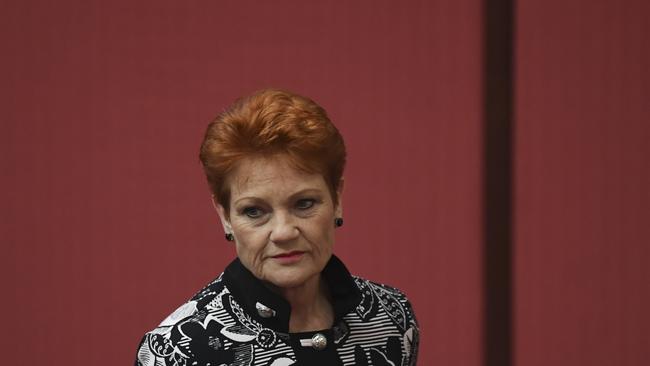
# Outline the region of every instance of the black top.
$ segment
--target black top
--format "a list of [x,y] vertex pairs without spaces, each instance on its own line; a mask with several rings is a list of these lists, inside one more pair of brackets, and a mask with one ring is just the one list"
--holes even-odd
[[144,336],[137,352],[136,366],[168,366],[267,365],[271,366],[292,365],[416,365],[419,334],[417,323],[408,299],[397,289],[352,276],[338,257],[332,256],[321,274],[329,287],[335,318],[332,328],[314,332],[289,333],[290,305],[285,299],[270,290],[236,259],[228,266],[224,272],[162,322],[158,327]]

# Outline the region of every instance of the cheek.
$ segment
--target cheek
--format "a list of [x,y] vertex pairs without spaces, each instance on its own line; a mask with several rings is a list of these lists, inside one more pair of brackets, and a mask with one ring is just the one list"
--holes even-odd
[[313,238],[322,249],[330,249],[333,244],[334,240],[334,220],[333,215],[330,220],[330,215],[324,215],[313,222],[313,226],[311,231],[315,237]]
[[261,228],[252,228],[233,225],[233,232],[235,233],[236,241],[236,246],[237,252],[240,257],[253,258],[261,254],[266,246],[266,236]]

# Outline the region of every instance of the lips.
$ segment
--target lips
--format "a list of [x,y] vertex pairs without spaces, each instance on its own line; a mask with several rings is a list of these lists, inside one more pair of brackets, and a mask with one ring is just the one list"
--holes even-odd
[[273,256],[272,258],[282,259],[285,258],[295,258],[300,256],[305,252],[299,251],[290,251],[292,252],[283,253]]

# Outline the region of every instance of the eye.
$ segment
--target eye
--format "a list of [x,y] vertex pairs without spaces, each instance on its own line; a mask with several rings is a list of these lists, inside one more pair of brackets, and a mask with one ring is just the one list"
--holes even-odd
[[254,219],[262,216],[264,212],[259,207],[251,206],[252,207],[247,207],[242,210],[242,213],[247,216]]
[[316,201],[313,199],[301,199],[296,202],[296,208],[300,209],[301,210],[305,210],[309,209],[313,207]]

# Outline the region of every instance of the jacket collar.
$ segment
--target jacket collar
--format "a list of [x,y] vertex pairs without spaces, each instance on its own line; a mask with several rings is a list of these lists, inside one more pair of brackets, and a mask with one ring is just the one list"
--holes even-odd
[[[224,271],[224,280],[227,287],[235,299],[244,308],[245,312],[265,327],[283,333],[289,333],[289,319],[291,311],[290,304],[283,298],[269,289],[247,269],[243,265],[237,257]],[[353,278],[343,263],[333,254],[321,273],[325,281],[329,287],[335,319],[334,324],[338,323],[343,317],[359,304],[361,297],[361,293]],[[260,305],[269,309],[274,313],[271,317],[263,317],[259,311]]]

